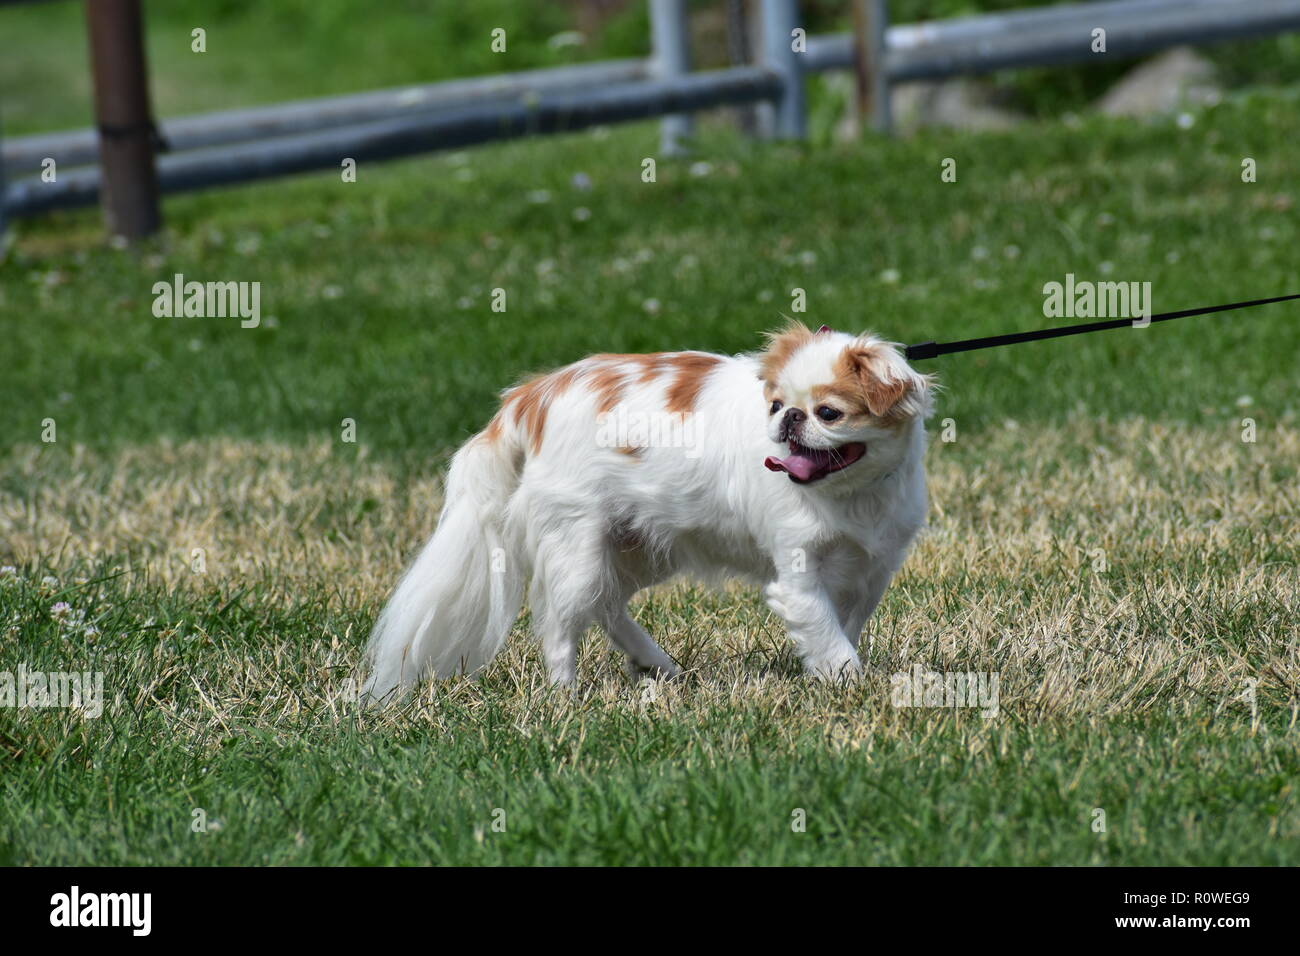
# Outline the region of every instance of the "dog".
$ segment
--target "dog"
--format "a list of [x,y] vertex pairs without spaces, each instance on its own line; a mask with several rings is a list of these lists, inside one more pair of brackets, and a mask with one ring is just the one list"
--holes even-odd
[[808,674],[830,680],[860,673],[859,637],[926,518],[927,496],[923,460],[934,382],[910,367],[896,346],[867,333],[856,335],[794,323],[769,336],[765,351],[734,356],[696,352],[595,355],[507,390],[493,419],[452,457],[438,528],[403,577],[377,621],[368,648],[364,698],[375,703],[398,698],[423,678],[476,672],[498,653],[521,607],[527,582],[533,622],[553,684],[574,683],[579,640],[590,625],[598,622],[635,676],[672,677],[680,667],[628,613],[627,602],[637,591],[680,574],[713,582],[738,577],[763,585],[766,603],[782,620]]

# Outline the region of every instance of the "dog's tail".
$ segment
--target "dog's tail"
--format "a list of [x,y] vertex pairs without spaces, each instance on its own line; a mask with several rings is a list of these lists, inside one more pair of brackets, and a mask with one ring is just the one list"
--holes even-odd
[[361,698],[371,704],[391,701],[404,695],[419,679],[427,675],[443,677],[476,671],[498,653],[522,603],[525,569],[519,566],[518,549],[509,547],[506,537],[506,507],[519,482],[519,466],[523,453],[520,438],[498,422],[463,446],[454,457],[447,478],[444,505],[435,532],[401,580],[374,627],[367,653],[369,672]]

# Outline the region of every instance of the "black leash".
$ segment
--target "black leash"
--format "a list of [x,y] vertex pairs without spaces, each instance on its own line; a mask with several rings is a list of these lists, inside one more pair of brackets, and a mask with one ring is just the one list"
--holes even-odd
[[[905,350],[906,358],[910,360],[934,358],[943,355],[1105,330],[1133,326],[1136,319],[1124,318],[1111,320],[943,343],[930,341],[907,346]],[[1150,316],[1149,322],[1156,322],[1241,309],[1298,299],[1300,294],[1282,296],[1164,313]]]

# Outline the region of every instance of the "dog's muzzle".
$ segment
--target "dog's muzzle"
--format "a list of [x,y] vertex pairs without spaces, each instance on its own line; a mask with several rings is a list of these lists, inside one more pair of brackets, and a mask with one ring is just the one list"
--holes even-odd
[[796,435],[798,427],[808,418],[806,414],[801,408],[788,408],[780,422],[778,441],[786,442]]

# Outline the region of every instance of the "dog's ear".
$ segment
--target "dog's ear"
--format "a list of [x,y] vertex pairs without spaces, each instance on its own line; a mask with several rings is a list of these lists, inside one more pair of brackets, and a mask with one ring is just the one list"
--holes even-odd
[[762,356],[760,367],[760,378],[770,386],[775,385],[781,370],[796,351],[813,339],[814,333],[802,322],[791,319],[780,331],[767,333],[768,345]]
[[880,341],[860,339],[846,348],[842,359],[843,367],[856,384],[863,403],[870,414],[878,418],[906,418],[928,410],[929,378],[913,371],[894,348]]

